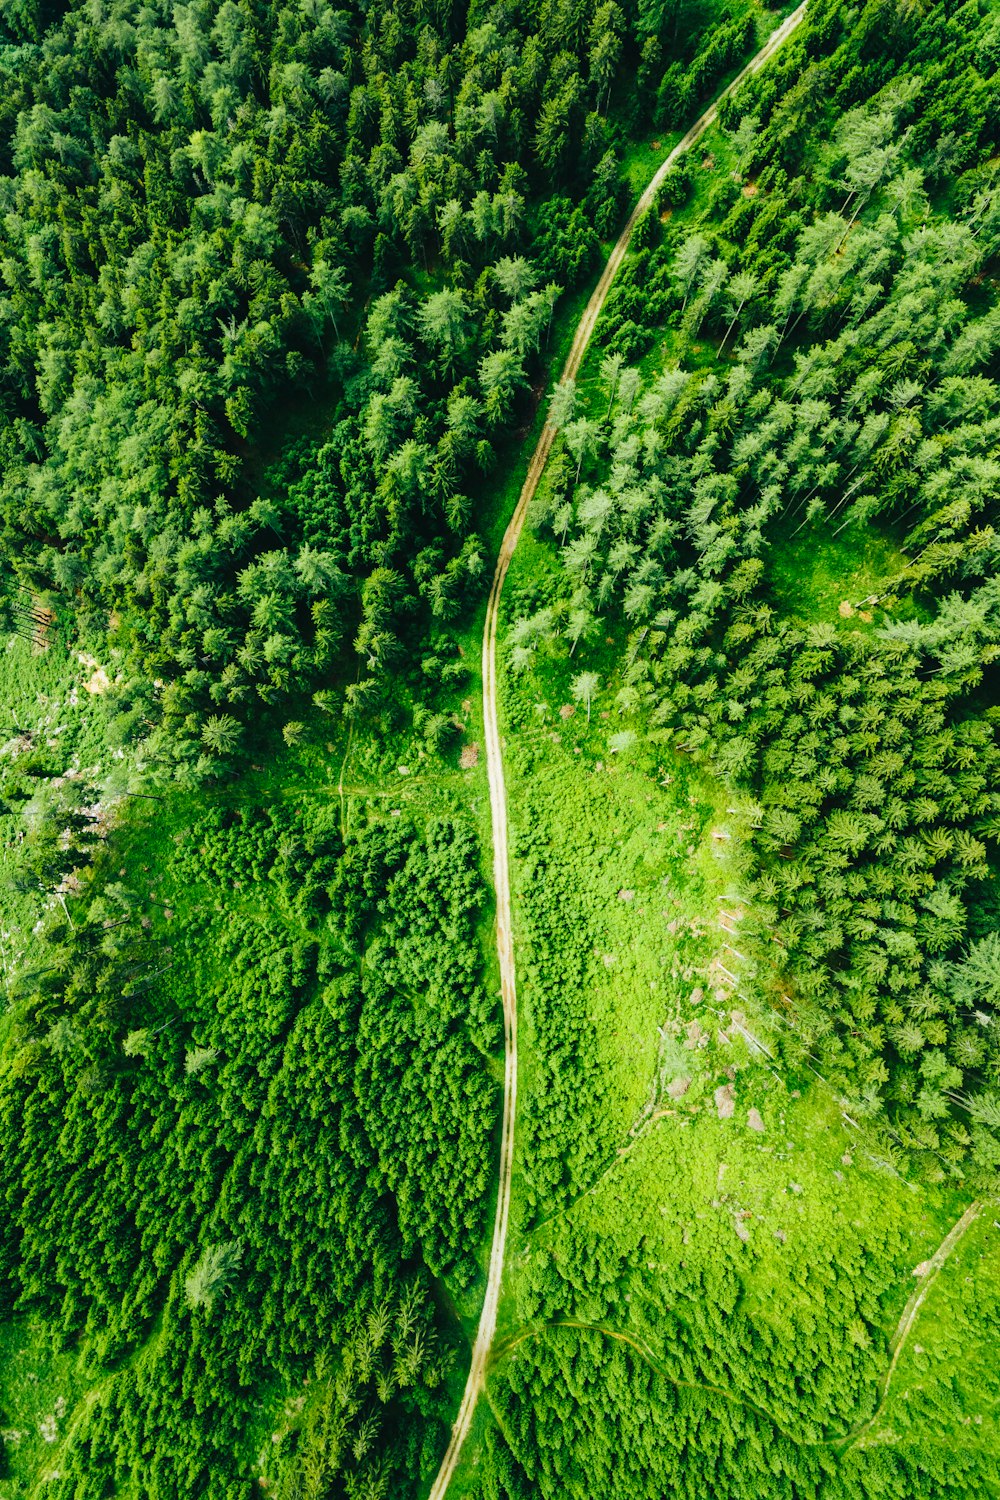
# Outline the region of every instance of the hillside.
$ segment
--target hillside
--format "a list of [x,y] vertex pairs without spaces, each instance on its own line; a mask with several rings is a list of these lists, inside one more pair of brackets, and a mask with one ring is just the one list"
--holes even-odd
[[0,894],[0,1498],[547,1500],[597,1495],[922,1500],[1000,1495],[996,1207],[1000,1181],[1000,743],[998,561],[1000,13],[990,3],[763,9],[744,0],[358,7],[18,1],[1,18],[0,623]]

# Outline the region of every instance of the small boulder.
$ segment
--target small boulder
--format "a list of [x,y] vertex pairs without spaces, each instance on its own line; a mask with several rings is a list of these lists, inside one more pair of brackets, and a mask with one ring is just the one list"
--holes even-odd
[[756,1108],[749,1108],[747,1116],[747,1124],[750,1129],[758,1133],[764,1133],[765,1127],[763,1120],[759,1112]]
[[713,1096],[719,1120],[733,1117],[735,1111],[734,1089],[731,1083],[715,1089]]

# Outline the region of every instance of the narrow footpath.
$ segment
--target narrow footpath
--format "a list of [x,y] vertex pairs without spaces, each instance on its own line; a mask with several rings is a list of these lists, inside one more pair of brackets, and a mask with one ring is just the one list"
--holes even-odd
[[864,1447],[866,1436],[879,1420],[886,1405],[894,1373],[926,1297],[932,1289],[943,1266],[982,1210],[983,1203],[976,1199],[968,1207],[944,1238],[931,1258],[924,1264],[916,1287],[908,1300],[889,1344],[891,1359],[880,1385],[878,1405],[869,1419],[840,1439],[833,1440],[832,1445],[843,1451],[855,1445]]
[[[472,1352],[468,1378],[444,1458],[429,1494],[429,1500],[444,1500],[467,1435],[483,1384],[496,1326],[509,1216],[514,1147],[518,1061],[515,973],[510,896],[506,798],[501,741],[498,726],[496,684],[496,644],[500,600],[505,578],[556,434],[548,421],[540,434],[518,501],[501,544],[489,597],[484,628],[482,663],[484,734],[492,820],[497,940],[505,1037],[504,1096],[497,1205],[485,1296]],[[575,380],[612,283],[627,253],[635,227],[654,202],[664,178],[676,161],[715,123],[720,102],[748,76],[761,69],[799,24],[807,10],[804,0],[771,35],[763,47],[671,150],[639,199],[610,254],[602,274],[582,316],[560,379]]]

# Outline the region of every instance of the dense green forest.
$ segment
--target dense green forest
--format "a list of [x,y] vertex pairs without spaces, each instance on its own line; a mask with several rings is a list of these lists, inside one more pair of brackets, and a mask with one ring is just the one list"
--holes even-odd
[[[456,5],[338,9],[326,4],[120,4],[5,7],[0,144],[2,173],[2,541],[5,569],[57,613],[122,651],[118,734],[143,743],[147,760],[200,779],[240,751],[265,705],[288,723],[354,646],[361,660],[350,709],[377,711],[409,638],[461,612],[485,569],[474,498],[537,370],[558,294],[591,271],[623,205],[618,145],[623,123],[666,109],[661,86],[684,107],[706,94],[755,35],[753,10],[710,30],[715,13],[626,15],[614,0],[467,11]],[[327,415],[323,437],[267,455],[271,412],[321,396]],[[641,90],[622,88],[638,67]]]
[[444,788],[411,808],[369,803],[350,828],[322,765],[327,734],[377,780],[402,732],[417,763],[453,753],[470,673],[460,643],[488,572],[481,493],[508,433],[534,409],[560,296],[590,277],[627,201],[621,158],[633,130],[695,106],[755,43],[758,13],[745,6],[626,15],[617,4],[353,9],[317,4],[9,5],[0,23],[2,596],[8,648],[3,666],[4,1012],[0,1029],[3,1494],[179,1496],[417,1495],[435,1471],[462,1368],[460,1314],[472,1315],[490,1204],[500,1030],[480,938],[485,899],[477,824]]
[[[0,24],[0,1500],[424,1500],[433,1492],[491,1288],[500,1296],[477,1413],[447,1493],[455,1500],[773,1496],[786,1500],[970,1500],[1000,1495],[1000,1241],[1000,695],[1000,14],[992,0],[813,0],[766,66],[721,92],[785,16],[750,0],[396,0],[380,8],[315,0],[9,0]],[[478,665],[499,543],[545,421],[556,437],[500,602],[498,749]],[[636,199],[680,136],[718,96],[718,117],[670,169],[632,235],[576,377],[558,378],[587,299]],[[512,1116],[501,878],[491,887],[497,759],[505,763],[520,1045]],[[496,1161],[515,1127],[509,1229]]]
[[[886,49],[878,6],[857,21],[817,4],[771,75],[747,83],[723,111],[735,171],[712,183],[700,212],[681,226],[654,214],[610,303],[597,391],[559,388],[553,408],[562,431],[563,459],[552,475],[544,524],[560,545],[566,585],[552,601],[520,618],[512,635],[511,667],[528,671],[548,654],[573,653],[582,667],[602,612],[624,615],[633,644],[617,711],[639,707],[656,740],[709,763],[732,790],[731,831],[743,846],[739,888],[748,910],[740,935],[757,959],[752,984],[790,1062],[812,1057],[862,1116],[888,1106],[903,1146],[931,1171],[962,1171],[988,1188],[1000,1157],[1000,1035],[992,1022],[1000,981],[993,865],[1000,828],[1000,710],[990,683],[1000,650],[995,522],[1000,489],[998,387],[989,375],[1000,340],[994,257],[1000,245],[1000,180],[995,163],[1000,93],[1000,19],[992,11],[935,9]],[[841,589],[839,609],[810,614],[794,562],[808,549]],[[874,556],[870,588],[848,588],[853,548]]]

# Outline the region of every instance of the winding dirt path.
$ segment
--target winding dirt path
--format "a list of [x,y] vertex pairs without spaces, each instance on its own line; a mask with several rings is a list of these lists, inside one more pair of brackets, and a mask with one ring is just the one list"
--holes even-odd
[[[505,781],[497,712],[496,679],[496,643],[500,600],[505,578],[557,431],[547,421],[534,451],[516,507],[503,537],[489,597],[484,628],[482,661],[484,734],[492,819],[497,941],[505,1035],[504,1099],[497,1203],[486,1290],[464,1393],[442,1463],[429,1494],[429,1500],[444,1500],[467,1435],[483,1383],[496,1325],[510,1207],[517,1083],[517,1013],[510,896]],[[560,378],[564,381],[576,378],[611,285],[627,253],[636,225],[651,206],[667,172],[716,120],[719,103],[747,77],[762,68],[802,20],[807,6],[805,0],[776,29],[752,60],[708,108],[669,153],[641,195],[608,258],[605,268],[582,316]]]

